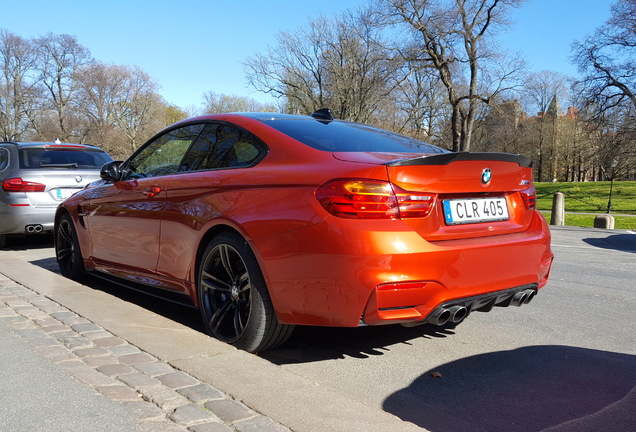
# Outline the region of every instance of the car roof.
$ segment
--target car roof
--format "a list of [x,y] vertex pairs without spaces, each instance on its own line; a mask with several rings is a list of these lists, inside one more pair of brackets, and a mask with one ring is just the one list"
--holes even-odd
[[310,120],[314,120],[316,119],[310,116],[301,115],[285,114],[269,112],[249,112],[245,113],[233,113],[239,115],[240,115],[258,120],[266,120],[287,119]]
[[0,143],[1,144],[5,144],[14,145],[20,148],[29,148],[66,149],[76,149],[95,150],[104,151],[104,150],[96,146],[89,145],[85,144],[65,143],[55,142],[26,142],[8,141],[4,141]]

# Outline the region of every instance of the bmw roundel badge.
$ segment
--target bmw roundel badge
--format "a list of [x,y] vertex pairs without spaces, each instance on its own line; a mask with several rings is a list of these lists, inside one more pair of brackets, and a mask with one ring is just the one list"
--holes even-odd
[[481,181],[483,185],[487,185],[491,180],[492,176],[492,172],[490,168],[487,168],[483,170],[481,176]]

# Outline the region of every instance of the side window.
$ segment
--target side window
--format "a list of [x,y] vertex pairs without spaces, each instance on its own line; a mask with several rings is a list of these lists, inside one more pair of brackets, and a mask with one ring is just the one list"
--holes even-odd
[[4,148],[0,148],[0,171],[4,171],[8,166],[9,164],[9,153],[8,149]]
[[260,158],[266,150],[250,132],[234,126],[223,124],[208,124],[203,131],[184,160],[184,165],[188,171],[217,169],[250,166]]
[[182,169],[182,161],[186,153],[198,136],[205,125],[200,124],[183,127],[170,131],[148,144],[128,162],[127,167],[130,171],[129,177],[133,178],[161,176],[174,174]]

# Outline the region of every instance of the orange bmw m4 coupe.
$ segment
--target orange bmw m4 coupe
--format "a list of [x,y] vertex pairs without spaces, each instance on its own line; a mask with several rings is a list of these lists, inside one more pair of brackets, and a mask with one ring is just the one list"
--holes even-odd
[[61,203],[55,216],[55,243],[57,259],[62,275],[79,281],[89,273],[135,288],[185,302],[199,309],[207,331],[214,337],[253,353],[285,343],[295,325],[356,327],[399,323],[405,325],[458,323],[474,312],[528,303],[547,282],[553,258],[549,230],[543,217],[538,213],[530,158],[502,153],[454,153],[392,132],[361,124],[336,120],[326,108],[308,116],[261,113],[207,115],[180,122],[158,133],[125,161],[110,162],[101,169],[101,179]]

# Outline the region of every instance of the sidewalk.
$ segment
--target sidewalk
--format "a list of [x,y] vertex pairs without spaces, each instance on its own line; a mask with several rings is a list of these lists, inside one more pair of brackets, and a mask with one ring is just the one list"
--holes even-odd
[[[2,389],[0,393],[0,420],[3,430],[60,432],[79,431],[105,432],[110,431],[139,431],[136,419],[130,416],[126,408],[105,398],[91,388],[77,381],[55,365],[37,353],[36,348],[28,343],[29,339],[17,335],[26,335],[32,331],[32,323],[24,317],[8,313],[8,309],[0,307],[0,385]],[[0,296],[5,297],[7,291],[0,289]]]
[[[167,431],[260,431],[283,432],[289,430],[187,374],[176,369],[60,305],[0,275],[0,340],[2,344],[0,385],[3,389],[0,406],[3,427],[8,427],[12,430],[36,430],[59,431],[77,430],[104,431]],[[34,352],[50,362],[33,356]],[[5,389],[17,389],[11,393]],[[11,332],[22,339],[14,338]],[[68,374],[77,380],[69,379]]]
[[[395,416],[318,385],[254,355],[237,350],[206,335],[101,291],[78,284],[41,267],[3,253],[0,262],[0,326],[9,327],[62,374],[70,375],[93,391],[95,397],[103,395],[104,403],[110,404],[114,417],[123,410],[131,428],[121,429],[114,424],[106,424],[104,430],[138,430],[150,432],[192,431],[293,432],[347,432],[357,430],[368,432],[415,432],[424,430]],[[66,406],[65,394],[71,391],[69,383],[54,391],[60,398],[57,406]],[[35,424],[46,425],[46,412],[29,412]],[[4,361],[19,362],[21,357],[16,358],[0,357]],[[4,390],[7,377],[0,374],[0,384]],[[90,410],[86,416],[100,416]],[[28,355],[28,350],[22,350],[22,356]]]

